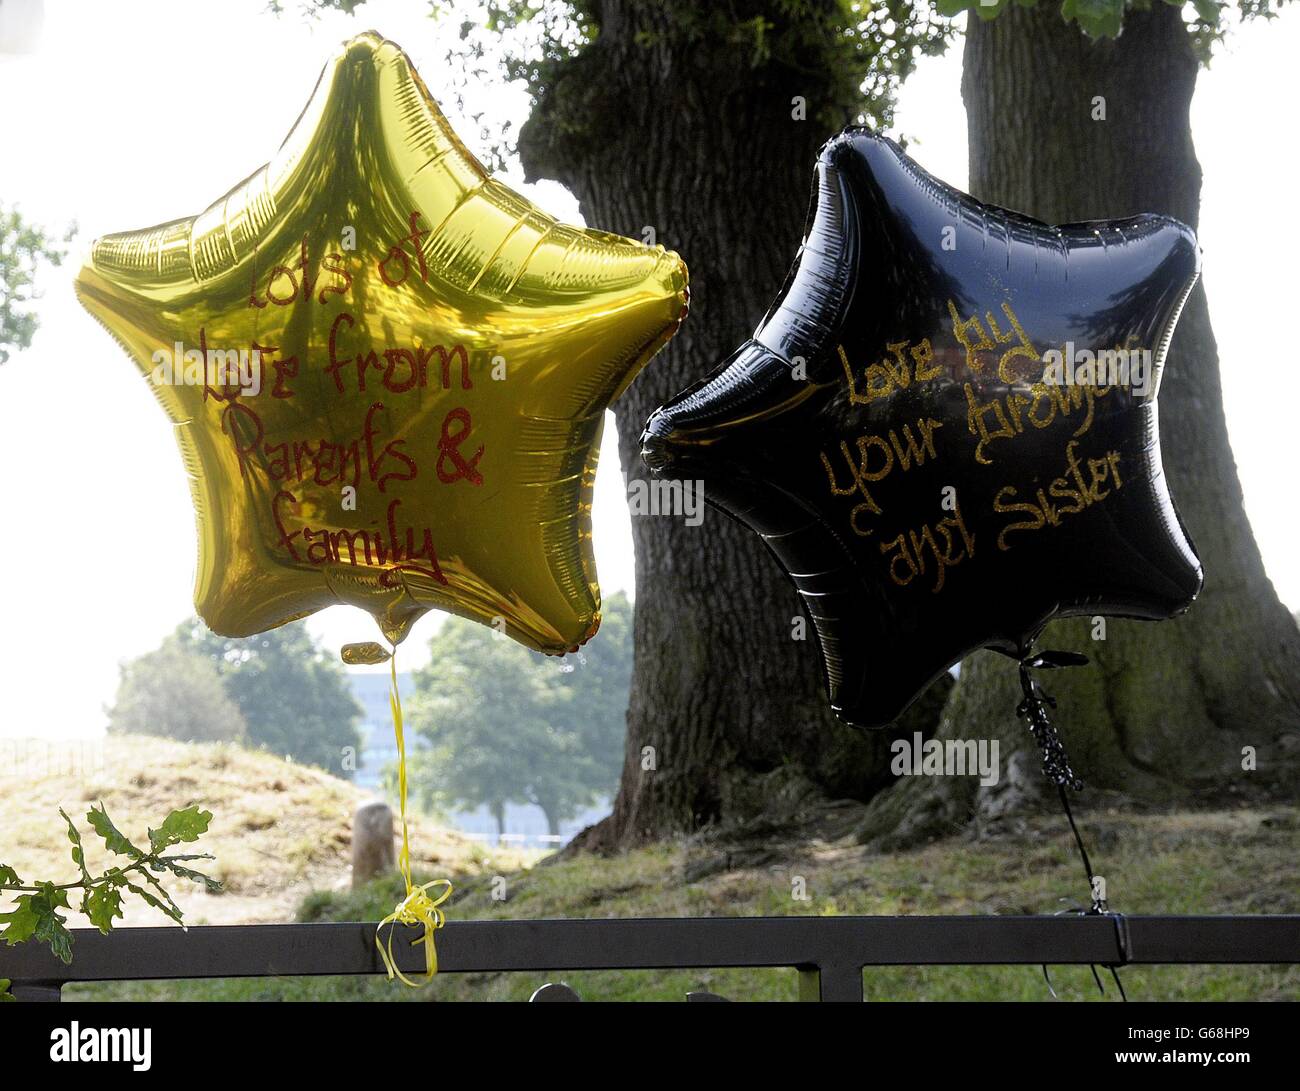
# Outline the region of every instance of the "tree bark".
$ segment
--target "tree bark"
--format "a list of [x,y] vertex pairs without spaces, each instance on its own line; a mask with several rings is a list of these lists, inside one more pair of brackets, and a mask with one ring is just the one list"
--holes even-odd
[[[1206,581],[1202,595],[1183,618],[1157,624],[1109,620],[1099,641],[1086,620],[1053,624],[1039,643],[1084,651],[1093,661],[1089,667],[1056,673],[1043,680],[1059,702],[1057,718],[1077,769],[1092,785],[1150,799],[1178,798],[1190,789],[1239,791],[1285,786],[1300,746],[1300,633],[1268,580],[1245,513],[1223,413],[1217,350],[1202,286],[1187,301],[1170,350],[1159,395],[1163,456],[1173,498],[1205,565]],[[971,191],[975,196],[1052,222],[1119,217],[1146,211],[1172,214],[1192,226],[1198,223],[1201,175],[1191,136],[1189,110],[1199,67],[1177,8],[1161,4],[1129,13],[1118,40],[1091,43],[1047,1],[1029,9],[1013,6],[990,23],[970,17],[966,38],[962,90],[968,116]],[[1000,738],[1004,756],[1018,751],[1002,784],[988,791],[958,780],[906,782],[875,800],[861,836],[883,847],[907,844],[1032,801],[1038,793],[1037,758],[1014,711],[1020,697],[1013,663],[989,652],[966,662],[939,729],[942,736]],[[1256,747],[1258,771],[1243,772],[1243,747]]]
[[[797,251],[808,206],[816,151],[829,134],[823,124],[793,118],[792,98],[804,96],[811,119],[832,76],[818,69],[815,57],[801,70],[754,62],[746,45],[708,33],[687,44],[668,5],[642,0],[612,0],[599,4],[599,35],[551,82],[521,134],[519,148],[527,175],[557,179],[573,192],[589,225],[639,238],[652,227],[656,241],[683,254],[690,265],[691,314],[679,333],[616,404],[620,455],[629,479],[646,477],[638,442],[648,414],[712,367],[749,335],[776,294]],[[861,735],[840,725],[828,710],[814,638],[794,639],[800,599],[756,535],[711,510],[698,528],[666,515],[633,518],[636,563],[635,650],[624,772],[611,817],[581,836],[579,846],[606,850],[671,833],[745,821],[776,805],[775,775],[791,800],[812,794],[864,798],[881,782],[886,739]],[[778,3],[747,3],[743,15],[767,13],[777,35],[788,16]]]

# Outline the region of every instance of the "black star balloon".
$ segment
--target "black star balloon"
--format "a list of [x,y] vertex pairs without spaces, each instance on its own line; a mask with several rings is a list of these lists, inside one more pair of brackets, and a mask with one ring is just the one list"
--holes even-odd
[[1078,614],[1165,619],[1186,609],[1201,588],[1201,564],[1174,510],[1161,466],[1156,395],[1173,326],[1199,272],[1199,252],[1191,229],[1163,215],[1053,226],[976,201],[930,176],[888,139],[852,128],[830,141],[820,153],[806,236],[782,291],[755,333],[706,379],[654,413],[642,438],[643,458],[658,475],[703,480],[706,499],[759,533],[798,588],[819,639],[832,704],[843,720],[864,726],[888,725],[939,674],[976,648],[989,647],[1022,658],[1049,619]]

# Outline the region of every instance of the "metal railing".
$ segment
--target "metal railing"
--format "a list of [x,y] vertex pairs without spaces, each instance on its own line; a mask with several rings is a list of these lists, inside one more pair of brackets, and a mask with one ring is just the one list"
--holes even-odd
[[[654,970],[737,967],[798,969],[800,1000],[863,1001],[863,968],[899,965],[1038,965],[1277,964],[1300,963],[1300,916],[967,916],[584,919],[450,922],[436,934],[440,973],[539,973],[587,970]],[[60,1000],[62,986],[70,982],[382,974],[372,923],[270,925],[122,928],[106,936],[93,929],[74,929],[74,962],[67,966],[36,942],[0,948],[0,978],[10,978],[15,997],[28,1000]],[[414,973],[423,970],[422,949],[409,947],[399,929],[392,946],[401,969]]]

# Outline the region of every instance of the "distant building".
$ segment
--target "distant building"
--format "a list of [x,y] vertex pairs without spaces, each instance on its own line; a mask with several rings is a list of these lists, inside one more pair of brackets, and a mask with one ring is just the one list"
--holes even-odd
[[[597,805],[582,812],[574,819],[560,824],[559,844],[550,842],[545,816],[540,808],[531,804],[507,803],[505,811],[505,843],[526,847],[560,847],[584,828],[595,823],[610,813],[610,802],[602,800]],[[496,822],[485,806],[471,812],[452,812],[448,817],[450,823],[458,829],[490,844],[498,844]]]
[[[389,700],[390,676],[386,673],[371,673],[349,672],[348,679],[354,695],[363,708],[363,715],[358,727],[361,743],[356,772],[352,779],[361,788],[379,792],[384,770],[397,762],[397,751]],[[399,693],[404,703],[414,695],[414,680],[409,672],[398,674]],[[409,732],[406,739],[408,749],[422,748],[428,743],[416,733]]]
[[[360,788],[381,795],[383,773],[398,760],[389,700],[389,674],[349,672],[348,677],[353,692],[364,711],[358,727],[361,745],[353,781]],[[527,847],[554,847],[549,840],[545,816],[539,807],[529,804],[507,803],[505,815],[506,842]],[[491,844],[497,843],[497,824],[485,806],[473,811],[449,813],[447,817],[451,826]],[[602,800],[572,820],[560,825],[561,844],[610,813],[609,801]],[[399,693],[404,703],[414,696],[414,682],[410,673],[398,673]],[[416,732],[408,731],[405,740],[409,752],[426,747],[428,742]]]

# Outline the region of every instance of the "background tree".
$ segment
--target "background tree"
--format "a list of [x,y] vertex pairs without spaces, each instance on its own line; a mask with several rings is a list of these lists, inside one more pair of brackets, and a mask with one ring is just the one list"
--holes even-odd
[[185,742],[244,741],[248,731],[238,708],[226,692],[215,666],[206,658],[180,645],[178,641],[168,638],[161,647],[123,664],[115,701],[109,712],[109,733],[163,736]]
[[633,664],[633,605],[625,592],[620,591],[603,600],[601,627],[597,636],[578,652],[564,658],[560,675],[570,710],[569,722],[578,733],[582,751],[590,756],[594,764],[592,787],[601,796],[612,799],[617,787],[623,759],[627,712]]
[[360,744],[357,722],[363,711],[351,692],[344,669],[310,634],[300,621],[248,638],[225,638],[213,633],[198,620],[182,624],[167,641],[175,641],[182,649],[206,659],[214,668],[226,692],[245,720],[249,744],[306,764],[316,765],[339,776],[350,777],[355,765],[343,761],[349,752],[355,757]]
[[[1288,788],[1300,750],[1300,630],[1279,600],[1265,572],[1243,505],[1223,412],[1218,355],[1203,285],[1197,285],[1179,319],[1159,397],[1162,450],[1172,495],[1205,564],[1203,594],[1183,618],[1158,624],[1109,620],[1099,641],[1086,620],[1050,625],[1041,644],[1086,651],[1091,666],[1052,675],[1047,687],[1059,701],[1057,716],[1078,770],[1091,785],[1153,800],[1182,797],[1191,789]],[[1192,141],[1189,110],[1199,68],[1219,35],[1220,4],[1184,5],[1097,0],[1087,4],[1020,1],[968,17],[961,88],[968,119],[971,192],[977,197],[1054,222],[1119,217],[1152,210],[1197,225],[1202,173]],[[884,846],[910,843],[979,817],[990,818],[1035,800],[1041,790],[1036,757],[1014,754],[1028,743],[1014,712],[1020,693],[1011,661],[982,652],[966,662],[939,731],[944,736],[1000,738],[1014,775],[989,791],[957,778],[915,778],[875,801],[861,835]],[[1242,775],[1242,746],[1258,749],[1258,771]],[[1248,2],[1243,15],[1268,14],[1266,5]]]
[[29,347],[38,325],[37,317],[27,306],[36,298],[35,281],[38,268],[43,263],[59,266],[67,252],[64,246],[75,235],[75,227],[69,229],[60,242],[41,229],[26,222],[17,210],[0,204],[0,365],[7,361],[12,351]]
[[534,670],[525,648],[511,644],[490,630],[478,630],[462,619],[450,618],[431,641],[432,663],[414,672],[416,695],[407,705],[406,720],[429,743],[429,748],[415,751],[408,747],[408,777],[413,794],[432,810],[453,806],[469,808],[486,807],[495,822],[498,836],[505,832],[506,804],[522,801],[528,759],[536,756],[523,741],[544,738],[549,728],[543,711],[547,698],[541,675]]
[[416,693],[409,710],[410,723],[430,742],[429,748],[410,755],[410,775],[414,789],[431,805],[486,806],[503,833],[507,802],[535,803],[544,812],[550,834],[558,834],[561,824],[601,797],[611,795],[619,777],[631,660],[630,603],[621,592],[606,600],[599,634],[577,653],[559,660],[537,654],[476,623],[451,617],[430,641],[431,662],[414,673]]
[[[894,89],[913,67],[916,53],[940,49],[947,33],[924,6],[898,1],[868,6],[829,0],[738,0],[704,5],[677,0],[602,0],[568,5],[579,40],[550,33],[538,53],[511,66],[511,74],[525,78],[536,102],[517,144],[527,177],[557,179],[574,194],[588,223],[638,238],[652,227],[656,241],[683,253],[691,267],[692,317],[616,405],[621,462],[631,478],[643,476],[638,440],[650,411],[708,371],[751,332],[786,275],[803,231],[816,152],[827,137],[858,116],[881,127],[890,124]],[[813,639],[798,639],[802,603],[754,534],[711,511],[700,528],[662,517],[633,520],[636,567],[635,655],[623,776],[613,814],[584,840],[592,848],[616,847],[670,832],[800,811],[811,797],[866,797],[881,783],[887,739],[846,729],[830,714]],[[657,768],[643,772],[642,752],[653,746]]]

